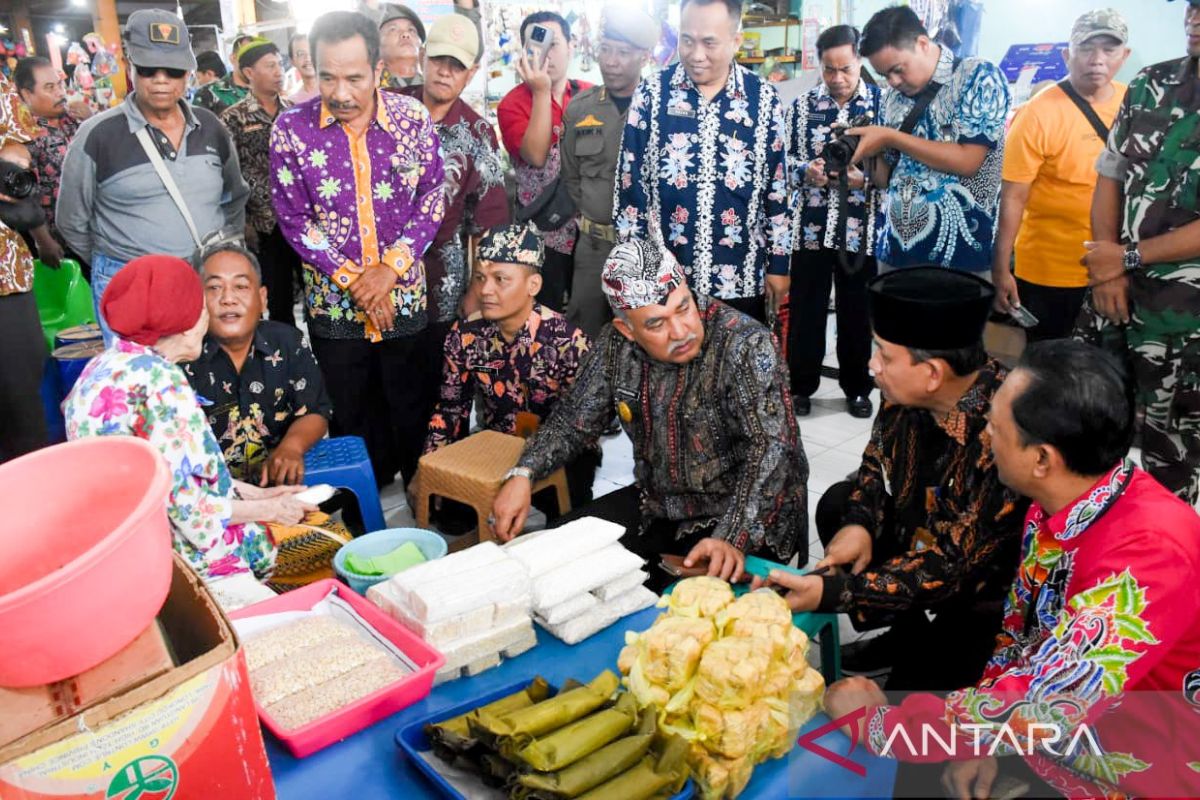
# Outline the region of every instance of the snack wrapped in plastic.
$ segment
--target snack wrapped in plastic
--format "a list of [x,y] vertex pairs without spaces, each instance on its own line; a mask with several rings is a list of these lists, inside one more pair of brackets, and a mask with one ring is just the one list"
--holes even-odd
[[677,793],[687,781],[688,771],[686,760],[688,744],[677,737],[671,737],[664,746],[661,754],[657,759],[652,756],[646,756],[634,767],[580,796],[581,800],[646,800],[653,797]]
[[755,745],[760,735],[760,731],[766,727],[769,710],[763,702],[755,702],[743,709],[723,709],[704,702],[698,702],[693,707],[694,729],[709,751],[727,758],[739,758],[748,754]]
[[[634,727],[638,718],[636,703],[632,696],[626,693],[621,694],[615,706],[597,712],[560,728],[542,738],[536,739],[512,754],[517,760],[536,770],[544,772],[559,770],[571,765],[617,739]],[[502,749],[504,755],[510,755]]]
[[715,577],[700,576],[685,579],[676,584],[671,594],[660,601],[660,605],[665,605],[673,616],[713,618],[733,601],[733,591],[727,582]]
[[707,800],[717,800],[737,797],[748,783],[753,773],[754,763],[747,757],[736,759],[726,759],[711,754],[702,745],[694,744],[689,754],[688,762],[701,797]]
[[606,669],[588,684],[564,691],[553,697],[531,706],[499,716],[480,710],[468,720],[473,734],[478,731],[493,738],[508,738],[513,740],[510,746],[523,747],[535,738],[556,730],[589,714],[608,702],[619,686],[617,675]]
[[[621,670],[630,672],[631,684],[643,679],[672,693],[682,688],[694,676],[704,649],[716,639],[716,631],[712,622],[706,619],[682,617],[665,617],[659,619],[651,628],[639,635],[626,637],[631,642],[618,659]],[[641,678],[633,677],[633,670],[640,670]]]
[[441,722],[425,726],[424,731],[432,746],[434,753],[445,761],[453,761],[455,757],[466,752],[476,745],[477,741],[471,736],[468,723],[468,717],[480,710],[491,714],[500,715],[528,707],[545,699],[549,693],[549,687],[544,678],[538,676],[524,689],[488,704],[480,708]]
[[722,708],[745,708],[757,697],[767,676],[772,646],[768,641],[756,638],[725,638],[712,643],[704,651],[697,670],[695,684],[695,694],[700,699]]
[[772,658],[786,656],[791,645],[790,631],[794,630],[791,611],[784,599],[773,591],[761,589],[738,598],[717,615],[716,624],[723,636],[744,638],[755,637],[770,641],[772,646]]
[[547,773],[526,773],[517,777],[517,786],[511,794],[511,800],[557,800],[575,797],[619,775],[637,764],[649,751],[655,739],[656,729],[656,719],[654,713],[642,714],[637,733],[613,742],[560,771]]

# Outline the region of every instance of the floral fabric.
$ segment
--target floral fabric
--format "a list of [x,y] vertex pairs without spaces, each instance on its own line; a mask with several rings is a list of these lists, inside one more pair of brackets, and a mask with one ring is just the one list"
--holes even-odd
[[732,68],[725,88],[711,100],[706,101],[680,64],[640,82],[629,108],[618,164],[614,195],[614,218],[618,240],[649,238],[663,242],[683,266],[691,287],[701,294],[722,298],[760,297],[765,293],[765,274],[788,275],[791,250],[791,214],[788,207],[787,140],[783,107],[773,87],[740,65]]
[[57,235],[54,225],[54,215],[61,175],[62,164],[69,145],[81,123],[67,113],[56,121],[37,117],[38,133],[27,145],[32,158],[32,165],[38,176],[41,203],[51,230]]
[[[893,166],[884,201],[886,224],[880,228],[875,252],[879,261],[894,267],[934,264],[975,272],[990,269],[999,202],[1005,129],[1010,100],[1007,80],[993,63],[970,57],[956,63],[952,52],[944,46],[932,80],[944,85],[914,127],[914,136],[934,141],[984,145],[989,150],[979,170],[974,176],[962,177],[934,169],[907,155],[900,155]],[[889,91],[883,96],[881,121],[888,127],[899,128],[916,101],[898,91]]]
[[68,439],[75,440],[89,436],[132,435],[152,443],[166,460],[172,478],[166,505],[176,548],[203,577],[217,577],[250,571],[263,578],[273,569],[276,552],[263,527],[257,523],[230,524],[235,487],[219,447],[182,369],[159,356],[153,349],[120,339],[89,363],[63,404]]
[[[32,290],[33,274],[33,259],[22,237],[15,231],[0,222],[0,296]],[[28,143],[36,134],[36,128],[32,119],[18,97],[15,89],[4,75],[0,72],[0,147],[13,143]]]
[[[1200,727],[1200,632],[1194,622],[1200,610],[1200,520],[1193,510],[1127,460],[1116,465],[1081,496],[1053,515],[1034,503],[1026,518],[1021,565],[1005,605],[1005,618],[994,656],[977,686],[952,693],[945,699],[913,694],[900,705],[879,708],[869,724],[869,746],[878,754],[899,725],[919,742],[923,725],[932,726],[939,735],[949,735],[949,726],[979,725],[983,751],[1010,755],[1019,744],[1035,772],[1067,797],[1104,796],[1185,797],[1200,794],[1200,765],[1194,748]],[[1073,747],[1048,741],[1052,725],[1072,736],[1086,723],[1093,740]],[[920,758],[903,746],[894,753],[905,760],[943,760]],[[1019,740],[996,734],[1001,722],[1015,730]],[[1030,757],[1028,736],[1037,744]],[[1040,738],[1032,726],[1046,726]]]
[[[274,118],[267,113],[252,93],[220,113],[220,119],[227,129],[237,150],[242,173],[250,189],[246,207],[246,221],[260,234],[269,234],[276,224],[271,198],[270,165],[270,136]],[[280,95],[278,113],[282,113],[293,105],[290,101]]]
[[425,447],[426,453],[465,437],[468,432],[473,398],[479,396],[482,401],[480,416],[483,428],[516,435],[518,412],[528,412],[544,420],[574,381],[580,365],[589,348],[587,336],[558,313],[535,303],[527,322],[511,343],[504,339],[497,324],[484,320],[455,322],[446,339],[442,386],[438,403],[431,418]]
[[[395,339],[415,333],[425,328],[427,285],[422,259],[440,227],[445,212],[444,171],[439,140],[426,108],[417,100],[391,91],[375,91],[377,115],[360,137],[338,122],[318,97],[278,115],[271,133],[271,193],[280,230],[303,261],[308,325],[311,336],[332,339]],[[392,297],[395,308],[394,330],[381,333],[352,299],[349,289],[366,268],[384,263],[398,275]]]

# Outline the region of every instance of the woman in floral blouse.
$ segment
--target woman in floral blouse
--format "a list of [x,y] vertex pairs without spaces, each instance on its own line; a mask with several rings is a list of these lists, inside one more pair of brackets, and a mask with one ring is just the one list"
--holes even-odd
[[275,571],[278,537],[271,525],[294,526],[316,509],[293,498],[298,486],[264,489],[233,480],[196,397],[178,363],[197,358],[209,322],[199,278],[187,261],[157,254],[131,260],[114,278],[102,297],[102,310],[119,338],[105,352],[89,363],[63,405],[68,439],[100,435],[133,435],[153,443],[165,457],[173,477],[167,505],[176,548],[203,577],[214,578],[251,570],[260,579]]

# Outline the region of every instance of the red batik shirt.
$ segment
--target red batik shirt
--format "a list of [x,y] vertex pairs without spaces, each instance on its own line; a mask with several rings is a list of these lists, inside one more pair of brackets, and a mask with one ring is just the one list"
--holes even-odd
[[[913,743],[921,750],[922,726],[933,726],[947,742],[954,727],[961,741],[973,731],[963,726],[988,726],[981,736],[981,754],[1012,755],[1014,738],[1003,734],[1006,725],[1036,772],[1065,797],[1129,795],[1153,797],[1200,796],[1200,540],[1200,516],[1130,461],[1117,465],[1081,497],[1049,518],[1037,503],[1026,516],[1022,564],[1006,602],[1004,623],[993,658],[978,685],[940,698],[927,694],[910,695],[901,705],[877,708],[868,728],[868,745],[880,755],[891,736],[891,754],[904,760],[937,761],[947,757],[941,746],[913,754],[895,729],[902,725]],[[1031,724],[1054,726],[1064,737],[1046,749],[1049,727],[1031,733]],[[1093,736],[1071,745],[1084,723]],[[971,758],[976,752],[960,744],[957,758]],[[1030,734],[1038,744],[1030,756]]]

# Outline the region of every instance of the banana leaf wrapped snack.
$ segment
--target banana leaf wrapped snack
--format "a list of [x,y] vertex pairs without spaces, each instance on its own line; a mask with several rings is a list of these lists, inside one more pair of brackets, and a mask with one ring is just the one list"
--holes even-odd
[[669,796],[681,790],[689,775],[687,760],[688,744],[677,737],[671,737],[666,743],[660,756],[656,759],[652,756],[643,757],[637,765],[580,796],[580,800],[647,800],[654,797]]
[[619,686],[619,678],[607,669],[586,685],[563,691],[553,697],[528,707],[497,715],[481,709],[469,717],[468,721],[472,732],[478,737],[491,737],[497,747],[513,752],[527,745],[536,738],[576,721],[598,709],[612,698]]
[[649,753],[656,739],[657,728],[656,715],[647,713],[642,715],[638,729],[634,734],[617,740],[601,748],[566,768],[555,772],[527,773],[518,776],[517,783],[511,794],[512,800],[570,800],[634,767]]
[[466,755],[478,746],[478,739],[471,734],[468,718],[480,711],[496,715],[502,715],[531,706],[546,699],[549,694],[549,684],[540,676],[533,679],[527,687],[518,692],[500,699],[480,708],[441,722],[425,726],[424,731],[432,746],[435,754],[444,761],[451,762],[457,757]]
[[628,694],[622,694],[615,705],[563,726],[542,738],[534,740],[520,749],[510,753],[501,750],[512,761],[518,762],[538,771],[547,772],[565,768],[598,750],[623,735],[636,725],[638,718],[637,702]]

